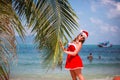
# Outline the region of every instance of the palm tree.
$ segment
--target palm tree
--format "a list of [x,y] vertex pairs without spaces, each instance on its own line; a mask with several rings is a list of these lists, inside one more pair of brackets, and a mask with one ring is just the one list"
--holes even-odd
[[[7,35],[6,37],[2,36],[0,38],[0,45],[1,43],[0,50],[2,51],[0,54],[0,58],[2,61],[0,68],[0,78],[7,80],[9,79],[9,66],[6,66],[10,63],[7,61],[7,65],[4,59],[5,57],[7,60],[12,58],[6,56],[6,54],[9,55],[9,53],[13,55],[12,57],[13,59],[15,56],[15,48],[16,44],[14,43],[15,41],[15,30],[17,31],[19,35],[23,38],[24,36],[24,28],[21,23],[22,22],[27,25],[28,28],[32,28],[32,31],[30,32],[34,33],[35,39],[34,37],[34,41],[38,49],[43,51],[43,53],[40,53],[44,56],[43,63],[49,68],[54,68],[58,65],[61,66],[62,64],[63,53],[60,48],[59,42],[60,40],[65,44],[67,43],[70,38],[71,40],[73,33],[74,35],[74,31],[78,29],[77,17],[74,11],[67,0],[0,0],[0,35]],[[5,22],[4,20],[1,19],[7,19],[8,21],[9,22]],[[8,44],[7,45],[7,46],[4,45]],[[9,43],[9,47],[8,45]],[[7,52],[6,50],[7,48]],[[4,75],[4,79],[3,77]]]
[[10,0],[0,0],[0,80],[9,80],[10,68],[10,66],[9,66],[11,62],[16,56],[16,44],[15,33],[14,31],[15,29],[22,38],[24,35],[24,29],[17,15],[13,9],[12,6],[12,1]]

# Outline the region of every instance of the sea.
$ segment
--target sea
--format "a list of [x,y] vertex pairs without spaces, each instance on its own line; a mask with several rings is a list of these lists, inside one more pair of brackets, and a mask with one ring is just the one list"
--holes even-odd
[[[57,68],[53,70],[52,69],[50,70],[41,68],[41,62],[42,58],[40,57],[41,53],[36,49],[34,44],[30,43],[21,43],[17,45],[17,58],[15,62],[13,64],[10,69],[11,69],[11,80],[72,80],[68,70],[64,69],[65,62],[66,58],[66,54],[63,55],[63,66],[62,64],[63,69],[62,70],[58,68]],[[79,54],[82,59],[84,64],[84,69],[83,67],[82,73],[86,79],[87,80],[112,80],[113,76],[120,75],[120,45],[114,45],[111,47],[107,47],[105,48],[99,47],[96,45],[84,45],[79,53]],[[91,52],[93,56],[93,60],[91,61],[88,60],[87,57]]]

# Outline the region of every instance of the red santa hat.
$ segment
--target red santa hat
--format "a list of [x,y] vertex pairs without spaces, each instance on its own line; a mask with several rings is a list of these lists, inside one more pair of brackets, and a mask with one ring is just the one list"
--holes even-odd
[[81,33],[85,38],[85,40],[88,36],[88,32],[85,30],[81,30],[81,31],[80,35]]

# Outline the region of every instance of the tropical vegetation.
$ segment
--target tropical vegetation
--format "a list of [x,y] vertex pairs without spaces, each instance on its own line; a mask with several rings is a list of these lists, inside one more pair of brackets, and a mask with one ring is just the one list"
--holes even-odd
[[45,53],[40,53],[44,56],[43,63],[45,63],[41,65],[47,65],[47,68],[54,68],[57,66],[61,66],[62,64],[63,53],[61,50],[59,43],[60,39],[64,44],[65,45],[68,41],[68,40],[72,38],[72,36],[74,33],[78,28],[77,16],[69,3],[68,0],[0,0],[0,80],[9,80],[10,78],[10,63],[16,59],[16,49],[17,43],[15,35],[16,33],[16,31],[24,42],[25,32],[26,32],[25,27],[27,27],[30,29],[32,29],[31,32],[35,36],[34,41],[35,44],[37,49],[41,50]]

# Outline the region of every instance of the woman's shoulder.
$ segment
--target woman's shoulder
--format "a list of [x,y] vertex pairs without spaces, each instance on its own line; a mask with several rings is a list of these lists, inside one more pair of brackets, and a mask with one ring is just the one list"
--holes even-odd
[[68,43],[68,51],[72,51],[76,50],[76,45],[73,43]]
[[75,45],[75,43],[71,42],[69,43],[67,44],[69,45]]
[[81,42],[77,43],[73,42],[69,42],[71,43],[68,43],[68,45],[72,45],[77,46],[78,45],[82,45],[82,43]]
[[69,46],[74,46],[76,49],[76,44],[72,42],[68,43]]
[[77,44],[73,42],[71,42],[70,44],[69,42],[69,47],[71,45],[75,47],[77,50],[77,48],[81,48],[82,47],[82,43],[77,43]]

